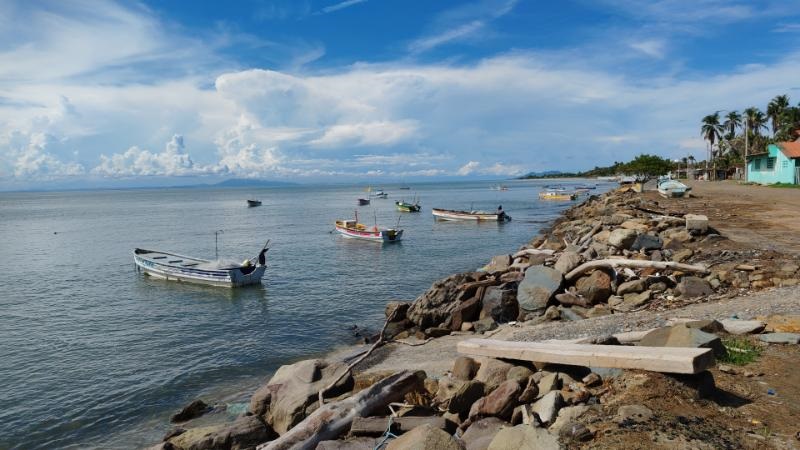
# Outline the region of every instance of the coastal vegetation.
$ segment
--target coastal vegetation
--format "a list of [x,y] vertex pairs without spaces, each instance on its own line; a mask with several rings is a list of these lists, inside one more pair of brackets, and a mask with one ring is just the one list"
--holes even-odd
[[[655,155],[647,154],[640,154],[630,161],[626,162],[614,162],[611,166],[601,167],[596,166],[592,169],[581,172],[556,172],[530,173],[520,178],[523,179],[555,178],[572,177],[590,178],[606,176],[629,175],[640,175],[651,177],[663,175],[676,168],[676,163],[669,159]],[[681,161],[684,164],[694,161],[694,157],[691,156]]]
[[705,116],[701,119],[700,133],[707,144],[707,154],[710,161],[720,168],[726,168],[742,163],[746,152],[750,154],[762,153],[768,144],[795,140],[800,130],[800,104],[791,107],[789,95],[777,95],[768,104],[765,112],[754,106],[746,108],[742,112],[721,110]]

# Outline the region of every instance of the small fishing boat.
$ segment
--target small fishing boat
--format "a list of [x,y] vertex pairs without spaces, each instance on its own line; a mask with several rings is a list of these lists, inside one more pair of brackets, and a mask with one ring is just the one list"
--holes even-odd
[[260,200],[250,199],[248,200],[247,201],[248,207],[254,207],[261,206],[262,204],[262,202]]
[[577,199],[578,194],[574,193],[570,193],[562,191],[547,190],[539,193],[539,199],[544,200],[570,201]]
[[403,230],[387,228],[381,228],[376,225],[371,227],[358,223],[358,217],[356,212],[356,219],[337,220],[335,223],[335,230],[346,237],[376,242],[397,242],[401,240],[403,234]]
[[554,192],[566,192],[567,190],[565,187],[561,186],[548,186],[545,188],[549,191]]
[[238,287],[260,283],[262,277],[266,269],[266,253],[268,249],[269,240],[264,246],[256,258],[248,259],[241,263],[217,260],[213,261],[166,252],[136,248],[133,252],[134,259],[137,269],[152,277],[166,280],[225,287]]
[[412,189],[408,186],[401,186],[397,189],[402,190],[409,190]]
[[396,201],[395,204],[397,209],[402,212],[418,212],[422,209],[418,202],[413,203],[409,203],[402,201]]
[[359,198],[357,201],[359,203],[357,204],[363,206],[365,205],[369,205],[370,203],[370,199]]
[[622,185],[627,185],[634,184],[638,181],[636,177],[632,176],[624,176],[626,177],[621,177],[619,180],[619,184]]
[[508,191],[509,189],[507,186],[503,185],[495,185],[490,187],[490,190],[503,191]]
[[688,186],[676,180],[671,179],[663,179],[658,181],[657,189],[660,195],[665,198],[680,198],[684,196],[688,189]]
[[388,194],[383,191],[384,190],[380,190],[371,195],[374,196],[372,197],[384,199],[388,198]]
[[433,208],[432,213],[437,219],[446,220],[464,220],[487,221],[495,221],[497,222],[510,221],[511,217],[501,210],[496,212],[478,211],[464,211]]
[[579,185],[575,187],[575,190],[592,190],[596,189],[597,186],[595,185]]

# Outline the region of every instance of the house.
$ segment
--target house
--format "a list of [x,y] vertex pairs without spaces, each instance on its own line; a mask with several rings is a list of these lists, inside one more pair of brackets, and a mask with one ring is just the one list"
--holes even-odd
[[792,142],[784,142],[768,145],[766,152],[749,155],[747,159],[747,181],[763,184],[785,183],[790,184],[800,184],[800,140]]

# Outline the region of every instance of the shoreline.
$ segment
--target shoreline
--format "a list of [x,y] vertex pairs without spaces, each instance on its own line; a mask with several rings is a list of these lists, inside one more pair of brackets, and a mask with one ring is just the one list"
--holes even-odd
[[[548,327],[548,323],[553,324],[554,317],[549,317],[545,320],[538,320],[548,314],[554,316],[552,304],[544,311],[534,314],[538,317],[527,317],[517,314],[516,320],[503,320],[511,317],[507,314],[495,322],[493,327],[490,323],[486,330],[475,330],[477,325],[453,327],[451,323],[447,324],[442,322],[433,327],[423,328],[425,320],[417,318],[416,324],[409,324],[406,317],[402,326],[395,326],[391,332],[393,340],[400,343],[391,342],[381,347],[372,355],[353,369],[358,387],[358,376],[364,378],[365,374],[402,370],[424,370],[428,378],[434,380],[442,380],[448,375],[455,359],[459,356],[455,351],[455,344],[464,339],[479,334],[497,339],[520,340],[531,340],[536,336],[552,338],[558,336],[558,328],[565,329],[585,321],[584,325],[594,322],[601,322],[616,318],[620,319],[637,316],[646,316],[651,313],[655,312],[656,318],[649,321],[640,321],[639,325],[646,323],[650,325],[663,325],[667,320],[661,316],[671,316],[670,311],[679,310],[683,307],[689,305],[689,310],[696,306],[698,302],[689,302],[681,305],[679,300],[676,305],[661,306],[655,307],[650,310],[631,310],[609,311],[601,315],[590,317],[575,318],[572,312],[566,313],[574,310],[581,311],[578,304],[563,303],[558,307],[560,312],[558,325],[551,326],[552,331],[543,331]],[[551,225],[542,229],[538,234],[519,250],[552,250],[551,255],[560,253],[561,255],[572,246],[576,245],[588,235],[590,241],[607,230],[598,231],[594,227],[581,223],[574,224],[584,219],[576,219],[576,215],[584,214],[588,206],[613,198],[618,194],[614,190],[598,197],[594,196],[565,210],[553,221]],[[747,281],[747,288],[741,288],[743,282],[740,276],[737,283],[737,279],[721,279],[729,272],[725,270],[719,270],[725,275],[721,277],[711,278],[707,285],[714,285],[710,294],[706,293],[697,311],[703,310],[702,305],[710,305],[710,311],[706,311],[707,315],[713,316],[714,306],[725,304],[719,300],[727,298],[731,304],[746,304],[750,292],[743,289],[758,289],[770,288],[774,284],[783,283],[774,277],[763,282],[764,278]],[[535,262],[527,258],[510,256],[506,261],[497,261],[497,256],[483,269],[488,269],[480,275],[472,274],[473,280],[459,279],[461,283],[485,284],[490,287],[499,285],[503,275],[507,278],[502,283],[519,283],[523,281],[522,272],[516,272],[511,277],[507,267],[522,263],[523,270],[535,266],[534,262],[546,265],[558,265],[558,261],[546,258],[536,258]],[[343,345],[317,356],[329,362],[340,361],[349,362],[368,345]],[[619,212],[629,206],[622,202],[614,207],[613,211],[608,216],[623,214],[630,217],[617,218],[602,226],[609,225],[614,229],[636,230],[635,224],[644,226],[646,221],[631,223],[630,228],[618,227],[636,217]],[[704,241],[711,241],[708,246],[723,247],[722,252],[735,252],[734,248],[740,249],[740,243],[726,245],[725,238],[715,238],[719,234],[704,230],[696,235],[702,237]],[[437,286],[437,281],[432,289],[421,295],[415,301],[410,304],[412,310],[405,314],[413,316],[416,305],[420,303],[423,298],[432,291],[442,290],[443,286]],[[783,309],[774,309],[781,312],[800,312],[795,303],[790,303]],[[703,253],[703,245],[699,245],[687,258],[697,257]],[[623,327],[625,331],[634,331],[630,325],[625,320],[621,320],[622,324],[616,324],[617,328]],[[637,256],[633,253],[622,249],[619,256]],[[721,267],[733,266],[730,261],[716,262]],[[485,283],[486,279],[495,275],[485,275],[495,273],[499,275],[489,283]],[[643,304],[655,305],[656,300],[648,298]],[[791,287],[785,287],[786,292],[796,293],[796,289]],[[661,300],[673,301],[672,295],[664,296]],[[387,318],[389,315],[388,310],[397,306],[390,303],[387,307]],[[485,290],[479,294],[480,301],[484,301]],[[638,203],[643,199],[629,194],[628,198],[636,198]],[[795,285],[797,282],[787,281],[787,286]],[[444,314],[452,316],[453,312],[452,308]],[[670,220],[662,218],[661,222],[670,224]],[[534,330],[537,326],[541,326],[538,335]],[[251,400],[250,409],[253,409],[255,400]],[[666,201],[660,205],[670,206],[670,202]],[[289,367],[304,363],[302,361],[285,367]],[[778,254],[773,254],[767,259],[774,259]],[[596,303],[592,309],[596,309],[602,303]],[[680,246],[674,250],[681,251],[685,249]],[[637,234],[646,230],[639,227]],[[254,399],[265,386],[254,394]],[[654,202],[652,196],[645,201]],[[686,241],[692,241],[694,237],[690,236]],[[566,240],[565,234],[569,234],[570,239]],[[455,277],[460,274],[455,274],[445,280]],[[589,251],[581,247],[576,250]],[[502,266],[505,262],[505,267],[498,269],[498,265]],[[387,324],[398,323],[387,320]],[[789,264],[786,260],[781,264]],[[628,301],[626,297],[621,303]],[[559,327],[560,324],[570,325]],[[671,294],[673,288],[668,288]],[[494,312],[488,314],[494,317]],[[648,197],[645,193],[641,197]],[[606,240],[611,236],[604,236]],[[671,250],[664,250],[665,254]],[[788,278],[784,280],[793,280],[793,278]],[[483,285],[477,289],[484,289]],[[591,334],[584,331],[584,335]],[[572,335],[566,337],[579,337]],[[495,321],[491,318],[488,322]],[[611,246],[612,251],[616,247]],[[552,303],[552,297],[548,302]],[[738,257],[742,259],[744,255]]]

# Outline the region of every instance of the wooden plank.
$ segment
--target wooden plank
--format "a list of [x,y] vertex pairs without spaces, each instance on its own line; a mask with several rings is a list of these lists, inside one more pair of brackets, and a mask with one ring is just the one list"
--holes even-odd
[[[406,416],[393,418],[391,431],[396,434],[404,433],[418,426],[427,424],[450,433],[454,432],[456,428],[455,423],[443,417],[437,416]],[[356,417],[353,420],[350,430],[350,436],[371,436],[375,437],[383,435],[387,430],[389,423],[389,417]]]
[[459,353],[478,356],[549,363],[596,367],[649,370],[657,372],[691,374],[704,371],[714,363],[713,350],[706,348],[659,347],[623,346],[579,344],[560,344],[537,342],[521,342],[486,339],[469,339],[459,343],[457,348]]

